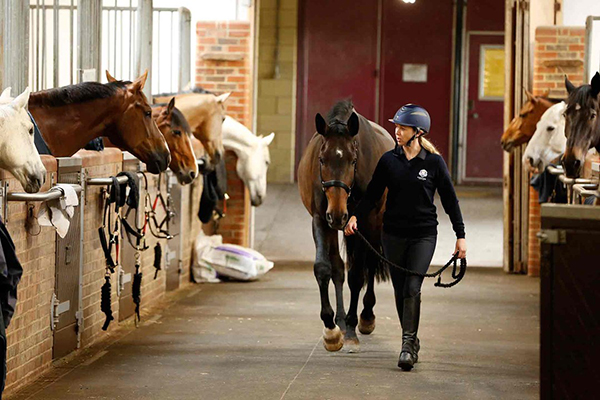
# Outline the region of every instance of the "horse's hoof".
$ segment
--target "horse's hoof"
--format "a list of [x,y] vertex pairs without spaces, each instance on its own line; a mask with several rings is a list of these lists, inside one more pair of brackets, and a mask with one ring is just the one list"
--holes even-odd
[[359,324],[358,328],[361,334],[366,335],[367,335],[371,334],[374,330],[376,325],[375,321],[375,317],[374,315],[372,320],[364,320],[361,315],[359,322]]
[[346,339],[348,338],[344,339],[344,349],[349,353],[359,353],[360,351],[360,344],[358,338]]
[[324,328],[323,335],[323,344],[326,350],[332,352],[338,351],[342,348],[344,343],[343,339],[343,335],[339,327],[337,326],[333,329]]

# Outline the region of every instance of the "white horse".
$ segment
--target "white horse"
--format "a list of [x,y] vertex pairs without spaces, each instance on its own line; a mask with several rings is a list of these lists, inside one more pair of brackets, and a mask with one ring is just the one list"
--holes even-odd
[[45,181],[46,171],[34,144],[34,129],[33,124],[26,110],[30,93],[29,87],[24,92],[14,99],[10,97],[10,87],[3,91],[0,97],[0,168],[7,170],[20,182],[26,192],[31,193],[38,192]]
[[261,136],[257,137],[245,126],[229,116],[226,116],[222,126],[223,142],[225,149],[234,151],[238,158],[236,169],[238,175],[243,181],[245,185],[249,190],[251,198],[251,202],[253,206],[260,206],[266,197],[267,183],[267,172],[270,161],[270,156],[268,147],[274,138],[275,134],[273,133],[265,137]]
[[543,172],[548,164],[559,156],[564,153],[567,140],[565,134],[565,119],[564,114],[566,107],[566,102],[560,102],[547,109],[536,125],[536,131],[529,142],[523,155],[522,161],[525,168],[530,169],[536,172]]

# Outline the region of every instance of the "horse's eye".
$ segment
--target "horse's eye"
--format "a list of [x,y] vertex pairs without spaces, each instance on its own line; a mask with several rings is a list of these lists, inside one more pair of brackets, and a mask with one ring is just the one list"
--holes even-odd
[[357,162],[357,160],[353,160],[352,163],[353,166],[356,166]]
[[520,114],[519,115],[520,118],[524,118],[528,115],[524,113]]
[[553,126],[548,126],[547,128],[547,132],[548,131],[550,132],[555,130],[555,127]]
[[224,117],[223,115],[222,122],[224,122],[226,118],[225,119],[225,115]]
[[31,129],[30,127],[29,134],[33,136],[34,134],[34,128],[32,127]]
[[324,162],[322,157],[319,157],[319,163],[322,165]]
[[145,114],[146,117],[151,117],[152,113],[151,111],[146,111]]
[[181,136],[181,131],[179,130],[174,130],[171,132],[177,136]]
[[590,119],[593,120],[597,117],[597,115],[595,112],[591,114]]

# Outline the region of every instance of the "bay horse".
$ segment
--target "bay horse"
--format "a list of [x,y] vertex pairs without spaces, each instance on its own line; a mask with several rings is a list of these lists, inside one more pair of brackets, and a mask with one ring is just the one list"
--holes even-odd
[[501,145],[505,151],[510,152],[515,148],[522,144],[527,143],[533,135],[536,129],[536,125],[545,111],[553,105],[558,103],[562,100],[548,98],[548,93],[541,96],[535,96],[525,89],[527,100],[520,110],[518,115],[513,118],[508,127],[501,137]]
[[88,82],[32,93],[29,100],[29,110],[38,124],[41,133],[53,156],[71,156],[93,139],[102,136],[109,138],[112,143],[121,148],[130,152],[146,164],[149,172],[158,173],[167,169],[170,161],[170,155],[168,147],[156,124],[152,118],[152,110],[142,90],[147,78],[147,71],[133,82],[117,81],[106,83]]
[[582,168],[585,162],[585,158],[589,149],[594,148],[600,152],[600,126],[598,114],[600,113],[600,103],[599,99],[600,89],[600,75],[597,71],[589,84],[585,84],[576,88],[565,76],[565,86],[569,94],[565,114],[565,134],[567,138],[567,142],[565,152],[562,159],[562,163],[567,177],[572,178],[576,178],[580,176]]
[[[316,250],[314,273],[319,287],[321,300],[321,318],[324,324],[323,343],[327,351],[339,351],[346,342],[350,351],[358,350],[359,341],[356,332],[357,323],[362,334],[370,334],[376,325],[373,310],[375,304],[374,279],[383,280],[387,278],[387,270],[356,236],[346,237],[346,245],[348,269],[348,282],[351,294],[350,305],[346,316],[343,299],[343,285],[345,277],[344,263],[339,254],[338,231],[342,230],[364,193],[381,156],[394,147],[394,142],[390,135],[382,128],[356,113],[351,102],[346,100],[336,103],[328,115],[327,121],[318,113],[315,118],[316,130],[301,158],[298,169],[298,184],[302,201],[312,218],[312,229]],[[385,195],[365,221],[361,221],[360,230],[375,248],[381,248],[380,238]],[[335,315],[329,300],[328,291],[330,280],[334,282],[336,298],[336,310]],[[363,300],[363,310],[358,324],[357,310],[360,291],[367,282],[367,288]]]
[[[189,124],[193,134],[202,144],[206,152],[209,156],[211,166],[216,166],[220,161],[224,153],[224,149],[222,139],[222,125],[225,118],[225,113],[224,104],[231,93],[227,93],[217,96],[211,93],[198,93],[193,92],[189,93],[175,94],[178,109],[182,112]],[[172,95],[160,95],[154,97],[154,104],[167,103]]]
[[272,133],[265,137],[255,135],[247,128],[242,124],[229,116],[226,116],[222,129],[223,135],[223,142],[225,150],[232,150],[237,156],[236,170],[237,174],[242,180],[249,191],[252,206],[260,206],[266,197],[267,185],[267,174],[270,161],[269,147],[276,134]]
[[198,164],[192,145],[191,138],[191,129],[187,121],[181,112],[175,106],[175,98],[172,98],[168,105],[153,105],[152,110],[153,116],[161,133],[164,137],[168,145],[171,155],[171,161],[169,166],[182,186],[191,183],[199,175]]
[[38,192],[45,181],[46,171],[34,143],[34,126],[26,110],[30,94],[29,87],[13,100],[10,96],[10,88],[6,88],[0,96],[0,168],[7,170],[19,181],[25,191],[29,193]]

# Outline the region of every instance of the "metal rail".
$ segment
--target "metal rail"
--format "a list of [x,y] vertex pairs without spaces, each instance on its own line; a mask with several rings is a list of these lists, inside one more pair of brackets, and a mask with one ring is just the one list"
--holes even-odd
[[[107,178],[88,178],[86,181],[86,185],[95,186],[105,186],[112,185],[113,181],[113,179],[109,177]],[[126,184],[128,180],[127,176],[123,175],[116,177],[116,178],[119,184]]]
[[[64,197],[64,191],[57,186],[53,186],[50,190],[44,192],[38,193],[15,192],[11,192],[7,193],[7,201],[24,201],[29,202],[40,201],[44,202],[45,201],[55,200]],[[79,185],[75,184],[71,184],[75,190],[78,194],[82,192],[83,188]]]
[[[593,197],[600,199],[600,190],[598,190],[598,182],[593,184],[577,184],[573,185],[574,198],[578,200],[582,198]],[[579,203],[580,201],[576,202]]]

